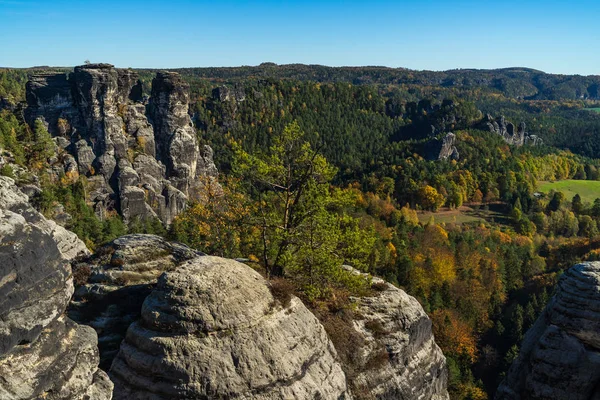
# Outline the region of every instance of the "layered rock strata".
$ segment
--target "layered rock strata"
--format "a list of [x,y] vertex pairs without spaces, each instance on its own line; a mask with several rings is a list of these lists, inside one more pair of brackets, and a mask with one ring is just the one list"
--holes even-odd
[[153,289],[159,276],[164,272],[174,270],[186,261],[203,254],[180,244],[169,242],[159,236],[135,234],[123,236],[100,248],[93,256],[78,260],[73,266],[73,270],[83,280],[76,289],[68,312],[70,317],[79,323],[85,324],[94,328],[98,335],[101,363],[101,367],[108,371],[130,324],[139,318],[143,302]]
[[98,369],[98,354],[96,333],[90,327],[78,325],[63,315],[73,291],[70,262],[73,258],[88,253],[83,243],[72,233],[46,219],[29,205],[27,196],[17,189],[12,179],[0,176],[0,398],[8,400],[17,399],[94,399],[103,400],[111,398],[112,384],[104,372]]
[[350,398],[346,385],[345,375],[336,359],[336,352],[322,325],[298,298],[293,297],[287,306],[280,305],[270,292],[267,282],[251,268],[235,261],[216,257],[203,256],[192,259],[173,271],[164,273],[159,279],[157,286],[144,302],[140,320],[132,324],[110,371],[111,377],[115,383],[115,399],[182,399],[199,398],[280,399],[339,399]]
[[519,355],[510,368],[506,378],[498,389],[496,399],[501,400],[537,399],[572,400],[589,400],[600,399],[600,262],[586,262],[574,266],[561,276],[555,296],[551,300],[542,314],[525,335]]
[[217,173],[212,157],[212,150],[207,146],[200,147],[189,113],[189,86],[175,73],[158,73],[152,84],[152,90],[148,109],[142,94],[142,85],[134,71],[115,68],[108,64],[90,64],[76,67],[71,74],[34,74],[26,85],[27,101],[26,118],[31,125],[39,118],[55,138],[58,147],[66,152],[57,161],[62,164],[63,173],[86,175],[90,181],[89,201],[94,204],[97,213],[101,215],[113,209],[119,211],[125,219],[158,217],[168,225],[190,200],[200,200],[206,183],[213,183]]

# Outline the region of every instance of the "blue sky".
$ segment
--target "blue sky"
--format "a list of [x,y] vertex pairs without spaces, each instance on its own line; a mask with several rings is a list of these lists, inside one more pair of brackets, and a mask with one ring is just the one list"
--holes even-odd
[[600,2],[582,1],[429,1],[222,1],[132,1],[0,0],[0,66],[24,67],[38,65],[70,66],[81,64],[87,59],[93,62],[108,62],[121,67],[175,67],[255,65],[267,61],[278,63],[305,63],[329,65],[380,65],[418,69],[441,70],[456,68],[495,68],[513,66],[529,67],[555,73],[600,74]]

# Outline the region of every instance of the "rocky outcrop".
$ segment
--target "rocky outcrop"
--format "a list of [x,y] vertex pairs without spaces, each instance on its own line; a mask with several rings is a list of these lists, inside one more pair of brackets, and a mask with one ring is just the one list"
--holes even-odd
[[506,378],[498,389],[496,399],[501,400],[537,399],[572,400],[587,400],[600,399],[600,262],[587,262],[573,266],[561,276],[556,293],[542,314],[527,333],[523,341],[519,355],[510,368]]
[[68,312],[69,317],[80,323],[93,327],[98,335],[101,365],[105,370],[109,369],[130,324],[139,318],[143,303],[154,287],[158,278],[163,272],[172,271],[186,261],[202,254],[177,243],[171,243],[158,236],[135,234],[121,237],[102,247],[91,257],[78,260],[73,266],[74,273],[79,276],[82,281],[76,289]]
[[240,86],[229,87],[225,86],[221,86],[212,90],[212,94],[213,98],[221,102],[232,101],[239,102],[243,102],[246,96],[244,88]]
[[[356,305],[355,313],[359,318],[354,318],[353,327],[363,339],[363,345],[355,349],[358,358],[363,360],[363,366],[353,379],[353,386],[371,395],[369,398],[382,399],[417,399],[446,400],[450,398],[447,389],[447,376],[446,359],[435,342],[432,330],[432,322],[416,299],[394,286],[378,278],[372,278],[375,295],[352,299]],[[345,268],[356,274],[360,273],[347,266]]]
[[88,199],[100,216],[110,209],[117,209],[127,221],[136,218],[144,219],[157,217],[167,224],[185,207],[188,200],[200,200],[206,183],[214,183],[217,172],[212,159],[212,150],[207,146],[200,147],[188,112],[189,86],[175,73],[158,73],[153,82],[148,112],[142,93],[142,86],[134,71],[115,68],[108,64],[90,64],[76,67],[71,74],[38,74],[32,76],[26,86],[28,107],[25,113],[27,121],[32,124],[39,118],[56,139],[57,146],[67,153],[58,159],[63,169],[57,173],[73,172],[75,163],[77,172],[94,181]]
[[542,139],[535,135],[529,135],[526,131],[526,125],[524,122],[520,122],[516,130],[514,124],[506,121],[504,115],[494,119],[490,114],[486,114],[482,121],[478,124],[478,128],[498,135],[502,137],[506,143],[517,146],[522,146],[525,144],[534,145],[538,145],[542,143]]
[[126,338],[110,370],[111,377],[115,383],[114,399],[178,399],[201,398],[276,399],[337,399],[350,398],[346,385],[345,375],[336,359],[336,352],[323,327],[312,313],[294,296],[288,304],[280,304],[273,296],[266,281],[250,267],[232,260],[217,257],[201,256],[188,261],[173,271],[164,273],[159,279],[157,286],[143,303],[141,319],[129,327]]
[[458,150],[455,145],[456,141],[456,135],[450,132],[441,140],[436,138],[430,140],[425,151],[427,159],[432,160],[448,160],[446,159],[459,160],[459,154]]
[[0,398],[8,400],[41,398],[48,399],[111,399],[112,386],[105,373],[98,369],[97,338],[92,328],[78,325],[63,315],[73,291],[70,262],[74,258],[88,252],[82,242],[72,233],[46,219],[29,205],[27,196],[17,189],[12,179],[0,176]]

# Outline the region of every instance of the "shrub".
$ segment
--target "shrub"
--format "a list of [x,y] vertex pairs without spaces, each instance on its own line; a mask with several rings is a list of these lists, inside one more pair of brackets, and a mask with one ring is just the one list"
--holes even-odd
[[380,321],[378,320],[370,320],[365,323],[365,328],[368,330],[372,332],[375,337],[379,337],[386,334],[387,332]]
[[83,264],[75,265],[74,264],[72,273],[73,277],[73,281],[75,286],[81,286],[87,283],[88,279],[91,274],[91,269],[89,265]]
[[269,287],[271,292],[276,301],[277,301],[285,308],[289,307],[293,295],[295,291],[295,287],[291,282],[286,279],[282,278],[275,278],[270,281]]

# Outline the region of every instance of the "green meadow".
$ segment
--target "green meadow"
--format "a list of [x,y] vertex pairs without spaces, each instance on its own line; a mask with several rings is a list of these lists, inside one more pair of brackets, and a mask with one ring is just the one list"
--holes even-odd
[[568,200],[571,200],[575,194],[579,194],[584,202],[588,202],[592,203],[596,198],[600,198],[600,181],[576,180],[560,180],[562,181],[548,182],[539,182],[537,190],[543,193],[547,193],[553,190],[563,192]]

